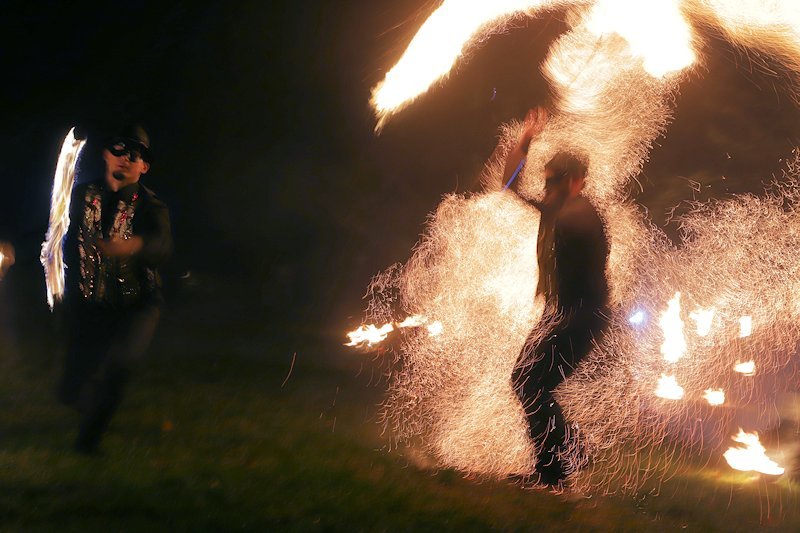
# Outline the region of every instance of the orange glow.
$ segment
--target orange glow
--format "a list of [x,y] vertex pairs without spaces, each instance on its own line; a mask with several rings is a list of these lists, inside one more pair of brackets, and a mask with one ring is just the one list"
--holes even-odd
[[706,337],[710,332],[715,312],[714,308],[706,310],[702,309],[698,309],[698,310],[691,312],[689,316],[696,324],[696,331],[699,336]]
[[755,375],[756,366],[753,360],[741,363],[737,363],[734,367],[735,372],[743,374],[747,376],[751,376]]
[[714,406],[718,406],[724,404],[725,400],[725,394],[723,390],[719,389],[706,389],[704,393],[704,397],[710,405]]

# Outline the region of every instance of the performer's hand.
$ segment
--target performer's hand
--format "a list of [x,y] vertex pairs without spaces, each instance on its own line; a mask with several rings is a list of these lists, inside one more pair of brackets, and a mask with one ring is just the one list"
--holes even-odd
[[97,248],[103,256],[110,257],[125,257],[133,255],[141,251],[143,244],[143,239],[139,236],[134,236],[127,239],[122,239],[118,237],[114,237],[107,239],[97,239],[96,244]]
[[528,143],[542,132],[549,120],[549,112],[543,107],[539,106],[529,110],[524,122],[525,127],[523,135],[525,139]]

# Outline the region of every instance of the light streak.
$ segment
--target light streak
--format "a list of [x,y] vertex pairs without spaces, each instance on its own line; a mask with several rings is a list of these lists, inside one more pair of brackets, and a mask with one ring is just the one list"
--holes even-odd
[[718,406],[724,404],[725,400],[725,394],[723,390],[719,389],[706,389],[703,396],[711,406]]
[[659,380],[655,393],[658,397],[671,400],[679,400],[683,398],[685,393],[683,388],[678,384],[675,376],[662,374],[661,378]]
[[735,372],[743,374],[747,376],[751,376],[755,375],[756,366],[753,360],[741,363],[737,363],[734,367]]
[[696,331],[699,336],[706,337],[710,332],[715,312],[715,309],[698,309],[698,310],[691,312],[689,316],[696,324]]
[[70,224],[69,211],[71,193],[75,178],[75,171],[78,157],[86,141],[75,139],[73,127],[64,139],[55,172],[52,192],[49,225],[45,240],[42,245],[40,260],[44,268],[47,294],[47,302],[51,309],[57,301],[62,299],[64,291],[64,267],[62,243]]
[[680,292],[677,292],[669,302],[667,310],[663,313],[659,323],[662,329],[664,337],[664,341],[661,347],[661,352],[667,362],[674,363],[683,357],[686,351],[687,346],[683,330],[684,324],[680,317]]
[[753,471],[775,476],[782,475],[785,469],[769,458],[766,454],[766,450],[761,444],[757,433],[746,433],[740,428],[739,433],[731,438],[736,442],[746,445],[743,447],[731,447],[723,454],[725,459],[732,468],[742,471]]

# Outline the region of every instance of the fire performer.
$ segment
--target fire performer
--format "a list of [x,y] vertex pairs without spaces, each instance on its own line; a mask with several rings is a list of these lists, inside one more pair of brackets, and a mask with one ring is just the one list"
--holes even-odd
[[172,244],[168,208],[152,191],[140,183],[140,177],[150,169],[151,156],[149,136],[140,126],[133,126],[106,140],[102,154],[105,165],[104,175],[101,179],[76,186],[71,195],[71,224],[65,240],[65,260],[68,266],[65,301],[69,327],[69,338],[63,375],[58,389],[61,402],[76,408],[82,416],[74,449],[82,453],[96,453],[104,432],[119,405],[134,365],[142,358],[154,334],[163,300],[158,266],[170,255]]
[[[600,337],[608,325],[608,286],[605,274],[609,246],[603,223],[596,209],[582,193],[587,173],[587,165],[573,154],[558,152],[545,166],[545,194],[542,202],[530,201],[542,213],[537,244],[537,253],[540,275],[537,291],[560,319],[544,336],[536,335],[541,341],[536,345],[529,339],[519,356],[512,379],[513,385],[526,411],[530,437],[536,445],[537,455],[536,468],[541,484],[558,485],[569,474],[565,457],[571,438],[562,410],[552,394],[591,350],[592,342]],[[541,108],[529,112],[523,133],[507,158],[505,174],[507,178],[522,166],[529,143],[541,133],[548,119],[547,112]]]

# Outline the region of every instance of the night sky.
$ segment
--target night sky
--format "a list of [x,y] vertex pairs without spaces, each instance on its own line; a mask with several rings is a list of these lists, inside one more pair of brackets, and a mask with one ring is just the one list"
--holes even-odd
[[[78,125],[91,135],[115,123],[139,121],[149,129],[156,159],[144,181],[171,207],[177,253],[165,271],[179,299],[181,276],[190,271],[198,282],[232,298],[245,300],[268,321],[318,324],[317,331],[330,336],[359,321],[364,290],[372,274],[407,257],[423,229],[425,217],[445,193],[479,191],[478,173],[495,146],[498,126],[544,100],[548,91],[537,69],[550,43],[566,28],[557,14],[525,22],[486,43],[445,82],[391,121],[380,136],[373,134],[374,120],[368,104],[370,90],[397,59],[435,3],[416,0],[388,2],[352,1],[234,2],[215,3],[153,2],[101,3],[5,2],[2,21],[3,109],[0,178],[0,237],[17,246],[18,263],[12,275],[42,283],[16,298],[45,307],[38,250],[46,229],[52,176],[61,140],[71,126]],[[647,207],[654,223],[664,225],[666,209],[682,201],[763,189],[762,181],[781,171],[783,159],[800,140],[800,115],[780,86],[783,81],[752,67],[745,52],[735,51],[708,34],[707,66],[681,87],[674,123],[655,148],[632,194]]]

